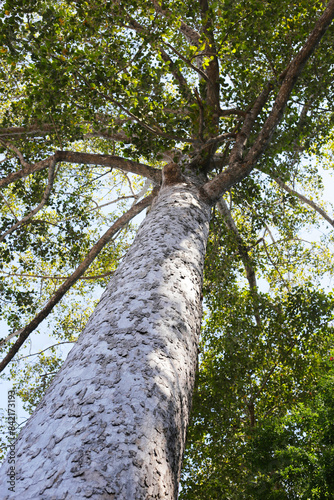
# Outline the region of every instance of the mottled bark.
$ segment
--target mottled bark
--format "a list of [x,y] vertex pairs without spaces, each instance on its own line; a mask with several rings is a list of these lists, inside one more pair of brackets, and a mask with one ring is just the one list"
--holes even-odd
[[[171,175],[173,168],[166,171],[163,186],[150,212],[141,226],[135,240],[126,257],[119,267],[86,327],[35,413],[20,434],[16,447],[17,455],[16,470],[17,476],[15,498],[38,499],[104,498],[122,500],[177,499],[178,483],[197,363],[197,347],[202,312],[201,295],[203,264],[207,237],[210,208],[199,194],[199,188]],[[6,465],[0,472],[2,498],[12,498],[6,494]]]

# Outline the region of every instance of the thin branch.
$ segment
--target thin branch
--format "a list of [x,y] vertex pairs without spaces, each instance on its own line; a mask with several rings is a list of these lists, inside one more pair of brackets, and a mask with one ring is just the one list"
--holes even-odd
[[38,206],[20,220],[18,221],[0,236],[0,244],[4,240],[7,235],[11,233],[17,229],[23,224],[27,222],[38,212],[42,209],[47,202],[51,192],[53,186],[55,170],[56,162],[55,160],[49,165],[48,179],[48,183],[43,195],[42,199]]
[[155,185],[159,185],[161,182],[161,171],[145,164],[139,163],[116,156],[112,155],[108,155],[67,151],[59,151],[57,154],[58,161],[83,164],[91,164],[111,167],[116,168],[142,176],[150,179]]
[[0,137],[9,137],[25,135],[35,135],[39,134],[43,135],[54,130],[53,125],[47,124],[43,124],[40,126],[35,124],[25,127],[14,127],[0,128]]
[[[122,196],[103,204],[99,205],[98,205],[96,201],[92,199],[91,201],[93,201],[96,205],[95,207],[87,210],[82,213],[87,214],[105,207],[123,200],[135,198],[136,200],[136,196],[130,195],[126,196]],[[43,223],[52,225],[58,228],[61,227],[58,225],[66,221],[72,220],[79,219],[83,216],[79,215],[76,215],[78,216],[73,216],[65,217],[59,220],[57,224],[48,220],[40,219],[31,220],[29,224]],[[104,214],[100,213],[99,216],[105,218]]]
[[272,367],[268,372],[258,390],[255,395],[251,398],[251,401],[255,401],[261,393],[269,380],[271,376],[274,372],[278,365],[278,364],[287,359],[287,358],[290,354],[292,350],[295,346],[298,340],[294,340],[288,349],[282,356],[282,358],[281,358],[276,361]]
[[[288,290],[290,290],[289,284],[288,283],[283,277],[275,262],[274,262],[269,253],[265,240],[265,239],[263,236],[262,242],[265,252],[269,260],[272,264],[274,268],[280,277],[282,281],[287,289]],[[274,243],[276,243],[271,234],[270,231],[268,231]]]
[[[143,121],[139,118],[120,102],[111,96],[102,92],[95,88],[95,92],[100,96],[111,102],[119,108],[131,118],[135,121],[145,129],[154,135],[158,135],[167,139],[174,140],[180,142],[189,143],[196,142],[194,139],[175,136],[164,133],[157,125],[155,125],[156,129],[152,127]],[[77,72],[89,88],[91,88],[89,82],[82,73]]]
[[225,200],[222,197],[217,203],[218,210],[223,216],[225,220],[225,223],[230,232],[233,234],[237,243],[239,253],[244,264],[246,272],[248,282],[251,290],[257,290],[257,286],[255,272],[253,268],[251,260],[249,256],[247,247],[244,243]]
[[42,170],[50,166],[54,161],[58,161],[57,158],[57,153],[43,160],[32,165],[29,164],[23,160],[23,163],[21,162],[24,168],[8,175],[0,179],[0,188],[5,187],[19,179],[24,178],[34,173]]
[[55,154],[35,164],[31,165],[24,161],[25,167],[23,169],[10,174],[0,180],[0,188],[4,187],[21,178],[24,178],[33,173],[41,170],[49,166],[53,161],[84,164],[90,164],[116,168],[148,178],[156,185],[161,184],[161,171],[152,167],[116,156],[112,155],[105,155],[89,153],[84,153],[72,151],[57,151]]
[[[190,41],[192,45],[197,46],[199,45],[200,37],[199,33],[188,25],[181,19],[180,24],[179,31]],[[163,9],[157,0],[151,0],[152,3],[157,13],[167,18],[168,19],[172,16],[171,12],[165,9]]]
[[23,332],[23,328],[19,330],[13,332],[3,339],[0,340],[0,347],[1,347],[6,344],[14,337],[20,335],[21,332]]
[[128,109],[124,106],[118,101],[109,95],[94,89],[98,94],[113,103],[145,129],[151,133],[163,137],[167,139],[185,143],[193,143],[197,142],[195,139],[176,136],[164,133],[160,128],[153,128],[141,120]]
[[[273,244],[277,246],[277,243],[269,227],[266,223],[264,223],[265,227],[265,231],[266,231],[267,231]],[[265,232],[264,233],[263,239],[265,235]]]
[[[54,344],[36,353],[31,354],[17,358],[17,361],[19,361],[26,358],[34,356],[39,355],[52,348],[60,345],[67,344],[72,344],[77,342],[75,341],[63,341],[56,344]],[[45,375],[49,375],[51,373],[49,373]]]
[[92,248],[84,260],[73,273],[56,291],[44,307],[27,326],[14,334],[19,333],[19,337],[9,351],[5,357],[0,363],[0,372],[2,372],[10,362],[28,337],[49,314],[65,294],[84,273],[100,252],[109,242],[116,232],[125,225],[137,215],[145,208],[151,204],[156,194],[156,191],[142,200],[132,207],[115,222]]
[[23,155],[17,147],[10,143],[2,140],[3,139],[0,139],[0,143],[8,149],[14,152],[17,157],[19,158],[20,162],[24,168],[30,168],[30,164],[27,162],[25,160]]
[[303,195],[299,193],[285,184],[280,178],[274,178],[275,182],[284,190],[289,193],[292,194],[298,198],[299,200],[308,205],[321,215],[329,224],[334,227],[334,220],[330,218],[328,214],[318,205],[314,202]]
[[[27,135],[34,136],[38,136],[45,135],[51,132],[58,132],[53,125],[46,124],[42,124],[40,129],[34,126],[20,127],[16,127],[0,128],[0,137],[7,138],[13,138],[17,136],[23,136]],[[92,127],[90,132],[83,134],[83,139],[88,139],[96,137],[100,137],[110,139],[117,142],[132,143],[131,139],[121,130],[116,131],[111,133],[110,131],[105,130],[96,130]],[[84,122],[81,124],[76,124],[87,127],[87,125],[92,126],[89,123]]]
[[[169,68],[172,74],[176,80],[180,84],[180,88],[182,88],[189,99],[189,100],[193,100],[193,96],[190,88],[189,87],[188,83],[184,77],[178,66],[171,58],[168,54],[158,43],[154,43],[150,41],[149,43],[153,49],[159,51],[160,55],[164,62],[169,63]],[[135,19],[132,17],[128,16],[129,21],[131,24],[131,28],[135,30],[138,34],[148,34],[146,29]],[[190,62],[187,63],[196,70]],[[168,46],[167,43],[162,41],[162,43]],[[180,59],[184,56],[179,55]],[[172,45],[169,47],[173,49]]]
[[132,197],[136,198],[136,195],[133,188],[131,180],[128,175],[129,174],[125,173],[124,174],[127,180],[130,190],[132,194]]

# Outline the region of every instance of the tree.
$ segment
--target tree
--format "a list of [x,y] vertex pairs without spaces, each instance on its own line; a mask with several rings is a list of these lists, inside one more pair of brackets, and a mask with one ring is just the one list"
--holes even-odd
[[[4,104],[1,142],[4,159],[2,180],[4,208],[2,257],[5,264],[11,260],[30,273],[33,265],[19,254],[30,248],[54,270],[82,262],[57,290],[46,290],[50,300],[22,328],[8,305],[4,312],[16,330],[3,340],[5,355],[0,365],[3,370],[28,338],[100,253],[101,275],[112,272],[107,261],[117,261],[122,243],[108,253],[106,244],[144,208],[152,206],[125,258],[121,262],[83,332],[17,442],[16,495],[59,499],[74,496],[97,498],[176,498],[196,370],[198,342],[202,312],[201,300],[204,260],[212,206],[217,205],[233,237],[250,285],[252,316],[259,325],[265,304],[259,300],[252,260],[223,197],[228,192],[235,204],[259,201],[260,176],[279,186],[332,222],[323,209],[287,184],[311,176],[300,160],[311,147],[317,152],[330,135],[333,61],[331,55],[334,3],[311,2],[201,1],[197,4],[186,2],[29,2],[4,2],[1,29],[4,89],[10,101]],[[94,223],[86,235],[93,195],[91,165],[104,167],[97,171],[103,177],[106,168],[141,175],[155,185],[153,192],[124,212],[83,258],[95,233]],[[15,298],[26,315],[36,313],[31,305],[34,292],[10,285],[2,288],[5,299]],[[65,165],[81,165],[74,174]],[[2,480],[5,484],[7,466],[2,467]],[[49,236],[57,245],[45,244]],[[105,215],[97,206],[100,219]],[[283,298],[284,305],[294,298]],[[20,210],[19,218],[12,204]]]

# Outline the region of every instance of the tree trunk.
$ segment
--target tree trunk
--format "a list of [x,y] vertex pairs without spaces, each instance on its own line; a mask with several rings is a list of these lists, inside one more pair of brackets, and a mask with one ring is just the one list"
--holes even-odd
[[[202,277],[210,208],[195,185],[173,179],[163,185],[151,211],[142,224],[132,246],[108,286],[82,334],[35,412],[19,436],[16,446],[16,486],[14,498],[54,500],[78,498],[116,499],[121,500],[176,499],[197,362],[198,341],[202,311],[201,302]],[[7,464],[1,470],[2,495],[7,490]]]

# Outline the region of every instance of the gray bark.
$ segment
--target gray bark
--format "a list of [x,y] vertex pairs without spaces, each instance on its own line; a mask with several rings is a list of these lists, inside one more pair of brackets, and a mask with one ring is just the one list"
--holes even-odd
[[35,412],[19,436],[16,446],[16,494],[7,493],[7,464],[0,471],[2,498],[15,498],[53,500],[84,498],[125,500],[176,499],[196,369],[198,341],[202,311],[201,300],[202,275],[210,212],[210,208],[201,196],[197,187],[179,180],[163,186],[150,212],[142,224],[131,248],[112,279],[82,334]]

